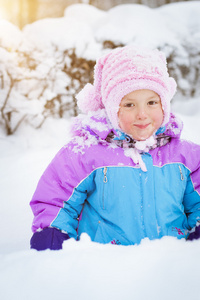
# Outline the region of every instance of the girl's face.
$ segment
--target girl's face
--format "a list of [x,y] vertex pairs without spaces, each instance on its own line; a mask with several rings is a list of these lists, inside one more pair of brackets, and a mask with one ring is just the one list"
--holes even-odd
[[145,140],[151,136],[155,132],[159,129],[162,124],[164,115],[163,116],[163,112],[160,98],[158,94],[151,90],[145,89],[141,90],[137,90],[130,93],[124,96],[120,104],[120,108],[118,113],[119,123],[120,128],[127,134],[136,140],[141,141]]

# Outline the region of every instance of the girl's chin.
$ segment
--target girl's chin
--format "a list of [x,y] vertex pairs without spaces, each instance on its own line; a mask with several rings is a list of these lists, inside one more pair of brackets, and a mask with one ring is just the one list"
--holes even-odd
[[151,137],[154,133],[156,131],[151,132],[153,131],[149,131],[149,132],[144,133],[146,132],[136,134],[132,134],[131,137],[135,140],[140,141],[144,141]]
[[144,141],[148,139],[150,136],[151,138],[151,135],[147,135],[139,136],[136,135],[136,136],[131,135],[132,138],[137,141]]
[[149,138],[140,138],[135,140],[139,141],[144,141],[148,139]]

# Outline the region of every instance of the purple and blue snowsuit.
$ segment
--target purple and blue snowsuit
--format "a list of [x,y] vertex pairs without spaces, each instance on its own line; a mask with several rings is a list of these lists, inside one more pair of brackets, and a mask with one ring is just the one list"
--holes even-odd
[[123,148],[106,140],[112,129],[102,114],[93,117],[83,116],[77,118],[78,125],[74,136],[71,141],[59,151],[42,176],[30,204],[34,214],[34,219],[32,229],[34,233],[31,242],[31,247],[40,250],[48,248],[53,249],[61,249],[63,240],[70,238],[78,239],[83,232],[88,234],[94,242],[127,245],[137,244],[146,237],[150,239],[158,239],[164,236],[174,236],[178,238],[188,238],[191,229],[195,229],[200,219],[200,146],[193,143],[180,139],[181,128],[173,116],[164,129],[164,135],[169,137],[169,141],[165,145],[156,147],[148,152],[140,153],[147,169],[146,173],[126,154]]

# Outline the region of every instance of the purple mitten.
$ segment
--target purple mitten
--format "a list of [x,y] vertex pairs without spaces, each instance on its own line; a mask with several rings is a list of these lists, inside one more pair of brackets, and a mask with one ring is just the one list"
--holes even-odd
[[49,249],[54,250],[58,250],[62,249],[62,245],[64,241],[70,238],[68,235],[68,234],[62,232],[56,228],[52,228],[48,227],[49,228],[45,228],[41,231],[37,232],[36,231],[33,235],[30,242],[31,248],[31,249],[35,249],[39,251],[42,250]]
[[200,237],[200,223],[198,223],[194,230],[194,231],[191,232],[188,237],[187,240],[192,240],[199,239]]

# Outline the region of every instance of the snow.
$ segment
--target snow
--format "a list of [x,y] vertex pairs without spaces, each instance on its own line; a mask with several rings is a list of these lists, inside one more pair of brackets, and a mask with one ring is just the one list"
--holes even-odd
[[199,15],[200,13],[200,6],[199,1],[192,1],[194,2],[189,2],[175,3],[169,4],[171,5],[160,6],[157,10],[165,19],[170,18],[170,21],[173,20],[174,22],[168,22],[168,25],[173,29],[177,31],[176,28],[180,29],[179,30],[178,33],[184,35],[189,31],[193,34],[199,33],[200,23]]
[[77,244],[74,240],[66,241],[63,250],[59,252],[52,252],[48,251],[37,253],[35,251],[14,253],[7,256],[4,260],[1,268],[4,274],[1,280],[1,294],[4,295],[4,299],[46,299],[50,300],[79,299],[97,300],[106,299],[152,299],[156,300],[183,299],[199,298],[199,280],[197,275],[199,270],[200,264],[199,260],[193,260],[199,256],[199,242],[187,243],[184,241],[178,241],[172,238],[165,238],[161,241],[152,241],[144,240],[140,246],[127,246],[103,245],[92,243],[89,241],[87,236],[82,236],[82,240]]
[[[108,13],[107,19],[104,24],[104,25],[100,27],[96,33],[96,37],[98,41],[105,40],[111,40],[118,44],[131,44],[134,40],[134,43],[154,48],[159,44],[160,45],[167,43],[177,44],[173,31],[169,31],[167,27],[164,22],[165,20],[157,11],[144,6],[138,5],[122,5],[112,8]],[[128,27],[130,30],[126,31]],[[125,26],[121,26],[122,23]]]
[[3,19],[0,19],[0,36],[1,46],[2,46],[9,49],[10,52],[11,48],[13,50],[17,49],[23,39],[23,35],[21,31],[14,25],[7,21]]
[[[1,300],[64,299],[85,299],[89,300],[112,299],[144,300],[148,299],[161,300],[173,300],[200,299],[199,279],[200,259],[199,255],[200,241],[187,242],[170,237],[152,241],[145,239],[140,245],[130,246],[103,245],[91,242],[87,235],[82,235],[80,243],[72,239],[65,242],[63,251],[47,251],[39,252],[28,249],[31,232],[32,213],[28,205],[39,179],[48,164],[57,152],[69,139],[70,120],[48,118],[40,129],[35,129],[25,123],[16,131],[14,135],[8,136],[0,129],[0,174],[1,181],[0,196],[1,201],[0,220],[0,296]],[[52,43],[62,50],[72,46],[76,47],[78,52],[91,59],[97,58],[103,52],[100,42],[106,39],[110,39],[118,43],[135,43],[146,44],[151,47],[158,46],[167,41],[168,45],[165,49],[166,53],[170,53],[172,45],[177,49],[177,59],[182,59],[186,64],[188,57],[187,53],[182,47],[183,36],[187,42],[194,38],[198,47],[198,41],[200,29],[200,1],[172,4],[153,10],[143,6],[131,5],[125,5],[113,8],[107,12],[103,12],[85,4],[83,10],[81,4],[67,8],[64,18],[53,20],[48,19],[39,21],[27,26],[22,33],[14,27],[0,21],[0,28],[4,26],[10,32],[6,36],[6,30],[0,30],[0,37],[6,49],[16,49],[25,37],[27,42],[22,45],[27,48],[29,43],[40,49],[44,46],[50,53]],[[200,105],[199,96],[185,100],[180,95],[172,104],[172,108],[183,121],[184,125],[182,137],[200,144]],[[40,109],[36,93],[29,109],[36,112]],[[189,81],[180,76],[182,86],[187,90]],[[0,54],[2,64],[7,54],[2,48]],[[10,64],[14,61],[14,56],[9,56]],[[193,48],[194,58],[197,52]],[[29,87],[21,85],[20,89]],[[140,33],[146,38],[141,39]],[[135,21],[137,26],[133,27]]]
[[80,21],[80,22],[71,18],[66,18],[62,18],[54,19],[43,19],[36,22],[30,25],[26,25],[23,31],[25,39],[34,45],[38,48],[44,49],[46,47],[58,47],[58,49],[63,51],[70,48],[74,48],[78,49],[78,53],[83,51],[85,48],[85,44],[92,40],[92,35],[90,27],[86,24]]
[[80,23],[81,20],[84,24],[86,21],[88,25],[94,28],[95,24],[99,21],[106,17],[107,13],[101,10],[100,10],[93,6],[85,4],[75,4],[77,5],[72,5],[70,6],[66,9],[64,14],[65,18],[73,18],[76,22],[78,19]]

